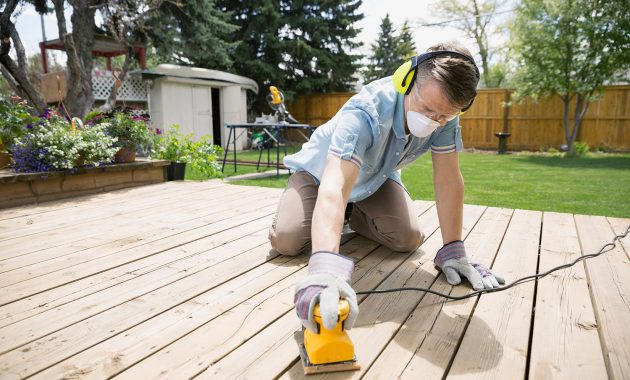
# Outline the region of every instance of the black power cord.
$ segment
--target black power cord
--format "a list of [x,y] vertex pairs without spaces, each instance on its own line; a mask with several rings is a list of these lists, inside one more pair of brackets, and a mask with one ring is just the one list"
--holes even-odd
[[378,294],[402,291],[419,291],[432,294],[451,300],[461,300],[473,297],[482,294],[504,291],[520,284],[542,278],[556,271],[568,268],[583,260],[596,257],[615,248],[617,241],[626,237],[630,232],[630,227],[629,225],[624,234],[614,236],[612,241],[602,246],[597,253],[585,255],[578,258],[572,262],[559,266],[553,268],[543,273],[527,276],[519,279],[509,284],[497,288],[478,290],[462,296],[453,296],[425,288],[413,287],[406,287],[377,290],[363,291],[356,292],[357,295],[368,294]]

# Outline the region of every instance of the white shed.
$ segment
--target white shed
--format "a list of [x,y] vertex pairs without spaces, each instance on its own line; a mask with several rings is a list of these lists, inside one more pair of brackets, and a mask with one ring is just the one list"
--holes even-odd
[[[220,71],[167,64],[161,64],[153,71],[143,71],[143,79],[149,82],[148,104],[153,126],[166,131],[172,124],[179,124],[181,132],[185,134],[191,133],[197,138],[206,135],[210,135],[214,144],[226,147],[228,132],[224,124],[241,123],[247,122],[247,102],[246,91],[250,90],[257,93],[258,89],[257,83],[252,79]],[[246,143],[246,135],[241,133],[237,141],[237,149],[243,149]]]

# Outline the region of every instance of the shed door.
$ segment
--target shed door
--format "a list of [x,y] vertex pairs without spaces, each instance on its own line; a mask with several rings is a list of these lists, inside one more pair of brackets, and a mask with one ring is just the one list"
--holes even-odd
[[212,125],[212,112],[211,91],[211,87],[193,86],[192,90],[193,94],[192,98],[193,102],[193,128],[195,137],[199,138],[204,135],[210,136],[210,141],[212,141],[213,130]]

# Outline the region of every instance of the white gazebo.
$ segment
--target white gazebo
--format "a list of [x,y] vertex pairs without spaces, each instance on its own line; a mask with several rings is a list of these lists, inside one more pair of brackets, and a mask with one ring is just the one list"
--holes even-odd
[[[243,123],[247,121],[247,102],[246,91],[250,90],[257,93],[258,89],[257,83],[252,79],[220,71],[191,67],[187,67],[169,64],[159,64],[155,70],[149,71],[145,70],[142,74],[144,80],[149,82],[148,104],[152,122],[154,127],[164,130],[174,124],[180,125],[180,131],[185,134],[191,133],[197,138],[206,135],[212,136],[213,143],[225,147],[227,140],[228,132],[224,124]],[[237,140],[237,149],[242,149],[246,143],[246,135],[241,135]]]

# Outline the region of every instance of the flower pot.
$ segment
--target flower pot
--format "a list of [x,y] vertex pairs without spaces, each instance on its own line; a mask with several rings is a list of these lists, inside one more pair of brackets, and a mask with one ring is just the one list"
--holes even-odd
[[169,181],[180,180],[184,180],[185,174],[186,163],[172,162],[171,163],[167,168],[167,180]]
[[136,156],[136,154],[135,147],[129,147],[125,146],[120,149],[116,153],[114,157],[116,163],[130,163],[135,162]]

